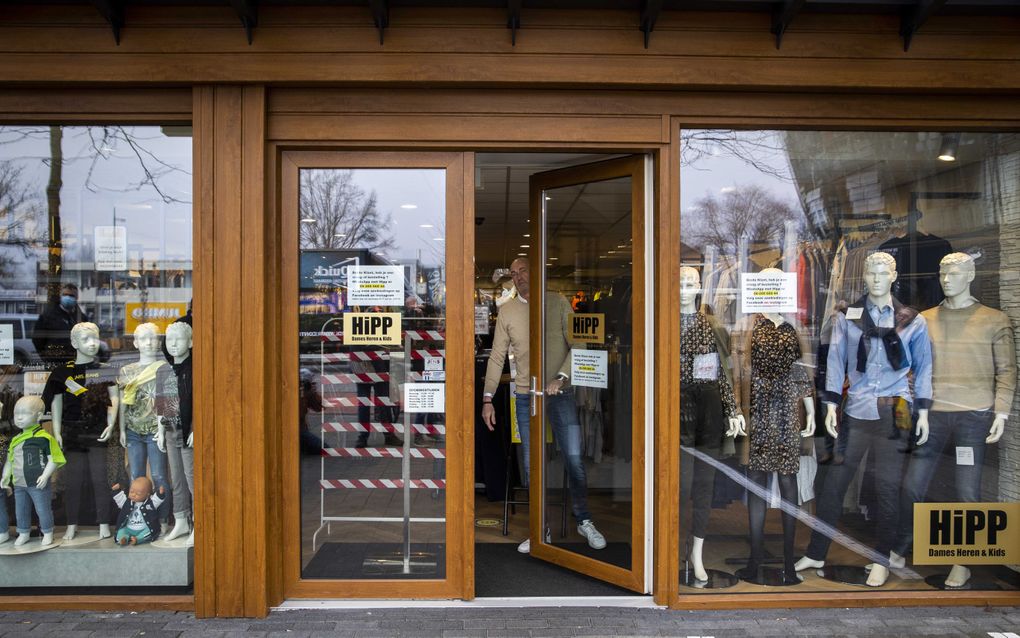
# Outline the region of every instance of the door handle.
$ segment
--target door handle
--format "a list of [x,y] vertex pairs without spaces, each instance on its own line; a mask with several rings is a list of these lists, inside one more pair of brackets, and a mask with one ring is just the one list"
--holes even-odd
[[538,389],[537,378],[534,376],[530,376],[530,385],[529,394],[531,395],[529,403],[530,405],[530,416],[534,417],[537,413],[535,398],[536,397],[544,396],[544,392],[539,390]]

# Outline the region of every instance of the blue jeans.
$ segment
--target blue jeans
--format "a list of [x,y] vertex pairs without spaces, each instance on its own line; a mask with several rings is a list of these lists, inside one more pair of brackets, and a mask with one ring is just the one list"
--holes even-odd
[[[914,448],[910,458],[900,498],[901,509],[896,543],[892,551],[905,556],[913,543],[913,503],[924,502],[932,479],[943,453],[948,454],[955,468],[955,491],[959,502],[981,502],[981,477],[983,469],[986,447],[985,441],[995,417],[992,411],[931,412],[929,414],[929,437],[925,444]],[[956,447],[969,447],[973,452],[973,465],[960,465],[955,463]]]
[[28,534],[31,530],[33,504],[39,520],[39,528],[44,533],[51,533],[54,528],[54,523],[51,500],[52,492],[51,484],[43,488],[14,486],[17,530],[19,534]]
[[[560,449],[567,467],[569,487],[573,514],[578,522],[591,519],[591,515],[587,507],[587,486],[586,473],[581,453],[581,430],[572,391],[568,390],[559,395],[545,397],[545,407],[552,430],[554,440]],[[524,453],[525,476],[530,476],[530,400],[529,395],[515,394],[517,423]]]
[[166,472],[167,458],[166,453],[160,451],[155,440],[155,434],[142,435],[128,429],[126,438],[131,479],[133,480],[146,475],[146,465],[147,461],[153,484],[154,493],[158,495],[161,486],[163,490],[164,499],[169,490],[169,486],[166,479]]
[[[817,499],[816,516],[829,525],[835,526],[841,516],[844,496],[866,453],[871,452],[865,481],[874,480],[878,508],[872,525],[876,538],[875,551],[885,557],[881,563],[887,565],[889,551],[894,548],[899,516],[900,478],[906,455],[904,451],[908,433],[895,428],[892,406],[880,406],[878,420],[863,420],[845,414],[840,429],[845,431],[847,444],[844,464],[830,467]],[[814,560],[825,561],[832,540],[826,534],[816,529],[812,533],[805,555]]]
[[4,489],[0,488],[0,534],[8,533],[9,529],[9,521],[6,503],[7,494]]

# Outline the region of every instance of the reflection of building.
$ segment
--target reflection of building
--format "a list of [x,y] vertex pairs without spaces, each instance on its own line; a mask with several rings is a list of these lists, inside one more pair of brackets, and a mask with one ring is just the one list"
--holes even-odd
[[[168,319],[172,317],[162,317],[160,311],[144,309],[148,304],[179,304],[185,306],[192,301],[192,271],[193,265],[191,260],[164,260],[145,263],[144,269],[130,268],[138,265],[129,263],[129,270],[122,272],[95,271],[93,262],[65,262],[61,282],[73,282],[79,286],[79,304],[87,311],[103,333],[111,336],[124,334],[137,321]],[[33,297],[35,306],[41,310],[47,303],[45,285],[41,283]],[[42,283],[47,277],[45,260],[39,263],[39,278]],[[134,312],[133,322],[126,313],[130,307]]]

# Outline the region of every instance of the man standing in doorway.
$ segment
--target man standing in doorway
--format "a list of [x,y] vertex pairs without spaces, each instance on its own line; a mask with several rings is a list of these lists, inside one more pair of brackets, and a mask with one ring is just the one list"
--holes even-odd
[[[572,509],[578,524],[577,531],[595,550],[606,547],[605,537],[596,529],[587,506],[587,485],[585,469],[581,453],[581,431],[572,389],[569,384],[570,360],[570,345],[568,339],[571,307],[561,295],[551,294],[545,297],[545,318],[546,328],[544,357],[546,362],[545,395],[545,409],[552,427],[553,435],[567,465]],[[492,399],[499,383],[508,349],[513,350],[516,366],[515,393],[516,417],[524,454],[525,476],[530,473],[529,448],[530,399],[529,390],[529,267],[527,259],[519,258],[512,262],[509,272],[519,295],[501,306],[496,322],[494,339],[485,377],[482,418],[491,432],[494,428],[495,417]],[[530,553],[530,538],[518,545],[520,553]],[[546,529],[547,543],[550,534]]]

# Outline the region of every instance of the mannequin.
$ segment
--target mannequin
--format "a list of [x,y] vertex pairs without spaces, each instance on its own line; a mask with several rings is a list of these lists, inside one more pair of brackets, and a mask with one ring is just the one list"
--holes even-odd
[[[6,494],[3,488],[0,486],[0,545],[10,540],[9,527],[9,521],[5,498]],[[8,437],[0,431],[0,469],[6,461],[6,457],[8,446]],[[0,402],[0,413],[2,413],[4,404]]]
[[[793,325],[778,313],[763,313],[750,317],[750,328],[737,355],[736,371],[742,382],[738,385],[743,408],[749,414],[748,441],[742,458],[749,480],[767,491],[769,476],[776,471],[782,500],[792,507],[798,503],[797,479],[800,463],[800,438],[813,436],[815,428],[812,384],[804,358],[809,350]],[[748,565],[736,573],[740,578],[760,583],[759,569],[764,553],[765,499],[753,491],[748,491],[748,507],[751,554]],[[782,515],[784,550],[783,584],[795,584],[800,582],[795,573],[793,556],[796,525],[795,515],[784,511]],[[803,404],[807,428],[800,432],[799,401]],[[782,273],[778,268],[766,268],[761,273]]]
[[[681,447],[694,448],[713,457],[719,456],[723,438],[745,434],[744,417],[737,410],[728,363],[729,337],[715,319],[697,308],[696,302],[701,289],[700,274],[693,267],[682,267],[680,271],[681,333]],[[682,465],[682,493],[688,493],[693,500],[691,558],[695,578],[699,581],[708,581],[708,574],[703,563],[703,545],[710,511],[715,472],[713,466],[689,457]]]
[[137,362],[124,365],[120,370],[117,383],[121,390],[121,397],[119,413],[120,439],[121,445],[127,447],[131,480],[146,476],[146,465],[153,481],[155,493],[167,493],[166,469],[167,455],[159,450],[156,439],[158,423],[155,407],[156,374],[167,363],[162,356],[158,328],[154,323],[143,323],[134,330],[134,344],[140,354]]
[[[22,546],[29,542],[31,529],[31,515],[33,503],[39,520],[39,528],[43,535],[41,546],[45,547],[53,544],[53,515],[51,502],[52,494],[50,479],[57,467],[65,464],[65,458],[55,438],[43,429],[39,422],[45,411],[45,405],[39,396],[24,396],[15,404],[13,424],[23,432],[12,439],[7,459],[0,475],[0,487],[14,488],[16,504],[16,519],[18,536],[13,545]],[[40,467],[40,463],[44,458],[46,463]]]
[[[899,513],[899,481],[906,455],[903,449],[907,434],[896,427],[893,408],[898,398],[912,402],[917,409],[917,443],[922,446],[928,435],[928,415],[932,394],[931,380],[932,360],[926,320],[913,309],[903,305],[891,295],[891,287],[897,276],[895,259],[886,253],[878,252],[868,256],[864,262],[866,295],[836,315],[826,365],[826,429],[835,439],[838,435],[837,404],[840,400],[845,376],[849,376],[850,385],[844,407],[847,446],[844,463],[830,469],[819,496],[817,516],[825,523],[834,526],[841,512],[844,495],[863,457],[869,452],[874,469],[878,505],[876,518],[877,554],[889,556],[887,561],[873,563],[866,584],[875,587],[883,585],[889,576],[888,566],[902,566],[902,558],[893,552]],[[795,566],[797,571],[823,567],[831,538],[815,529],[806,554]]]
[[95,360],[100,347],[99,330],[95,323],[83,322],[72,327],[70,339],[76,354],[75,360],[53,370],[48,378],[43,395],[43,401],[50,406],[54,437],[64,452],[67,462],[64,472],[68,488],[65,493],[67,525],[63,540],[73,540],[77,534],[81,496],[86,480],[91,483],[99,526],[99,539],[111,537],[110,520],[112,512],[106,470],[106,442],[111,438],[116,421],[119,397],[112,369],[106,364]]
[[194,491],[193,464],[194,455],[191,422],[192,393],[191,372],[192,327],[185,323],[177,321],[166,328],[165,347],[172,359],[170,369],[163,367],[158,371],[156,379],[156,409],[158,425],[156,441],[161,452],[167,453],[169,463],[174,509],[174,527],[166,534],[165,539],[170,540],[190,534],[187,546],[193,544],[193,531],[190,526],[191,508]]
[[[1002,436],[1012,403],[1017,381],[1014,340],[1011,322],[1005,313],[983,305],[971,295],[971,285],[975,277],[974,259],[963,253],[951,253],[940,261],[939,281],[946,300],[921,314],[928,323],[933,349],[933,398],[927,442],[919,442],[910,459],[902,493],[897,553],[906,556],[913,538],[913,504],[924,500],[934,472],[943,453],[964,450],[969,457],[955,463],[955,486],[958,502],[982,502],[980,484],[986,446],[998,442]],[[961,565],[954,565],[945,581],[947,587],[963,587],[971,577],[970,569]]]

